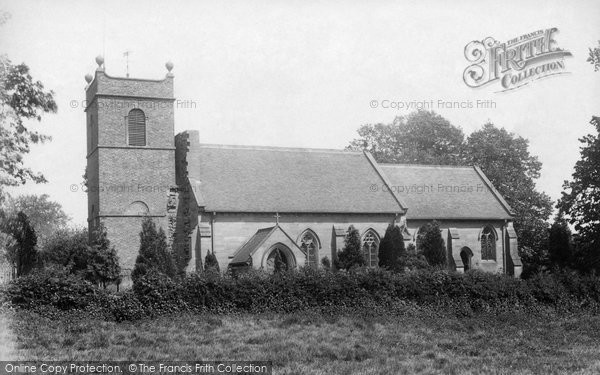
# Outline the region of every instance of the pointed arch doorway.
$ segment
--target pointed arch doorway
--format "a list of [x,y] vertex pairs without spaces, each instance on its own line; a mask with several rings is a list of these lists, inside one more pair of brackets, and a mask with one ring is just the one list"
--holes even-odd
[[294,269],[296,266],[295,258],[291,250],[285,245],[281,243],[277,243],[270,248],[266,253],[266,255],[263,261],[264,262],[263,266],[267,271],[272,272],[275,270],[275,264],[278,254],[283,264],[283,268],[286,270]]
[[470,248],[466,247],[463,247],[460,252],[460,256],[463,264],[463,269],[465,272],[471,269],[472,269],[472,260],[473,254]]

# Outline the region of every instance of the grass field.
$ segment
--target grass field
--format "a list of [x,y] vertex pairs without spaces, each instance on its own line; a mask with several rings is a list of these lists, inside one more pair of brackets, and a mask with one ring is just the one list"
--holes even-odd
[[130,323],[115,323],[74,317],[58,320],[50,320],[30,312],[7,311],[4,315],[8,316],[15,341],[17,359],[38,360],[62,359],[82,360],[273,360],[275,374],[392,374],[433,373],[456,374],[595,374],[600,373],[600,317],[584,313],[559,317],[555,312],[484,314],[461,317],[452,314],[434,313],[428,309],[412,307],[385,317],[367,317],[302,313],[287,315],[229,315],[225,316],[184,314]]

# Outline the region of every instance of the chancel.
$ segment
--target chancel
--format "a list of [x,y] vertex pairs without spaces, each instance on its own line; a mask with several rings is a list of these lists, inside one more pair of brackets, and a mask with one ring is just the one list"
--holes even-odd
[[[341,150],[211,144],[201,143],[201,131],[191,130],[174,135],[174,113],[173,64],[168,62],[166,78],[158,80],[111,77],[105,73],[103,57],[98,57],[95,76],[88,75],[86,91],[88,204],[88,222],[91,229],[102,222],[118,252],[123,270],[132,270],[139,248],[139,234],[143,217],[150,216],[166,231],[170,247],[188,272],[200,270],[205,256],[210,252],[215,255],[221,269],[247,267],[273,269],[276,258],[280,258],[286,268],[321,267],[321,259],[335,260],[337,252],[343,248],[346,234],[351,224],[360,232],[365,259],[369,268],[378,266],[378,247],[388,225],[395,224],[401,227],[406,245],[415,241],[421,226],[433,220],[440,222],[447,252],[447,268],[461,272],[471,269],[510,274],[519,277],[522,267],[518,252],[512,210],[478,167],[464,167],[378,164],[369,153]],[[399,187],[412,185],[433,187],[425,192],[403,193]],[[473,189],[437,189],[438,186],[477,186]],[[147,186],[143,189],[116,189],[123,186]],[[116,100],[129,105],[109,105]]]

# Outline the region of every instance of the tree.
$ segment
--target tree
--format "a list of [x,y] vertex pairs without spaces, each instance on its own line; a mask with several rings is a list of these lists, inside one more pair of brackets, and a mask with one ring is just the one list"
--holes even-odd
[[406,255],[406,252],[404,244],[404,239],[400,228],[396,225],[390,224],[386,230],[385,234],[379,246],[378,258],[379,260],[379,266],[394,271],[398,271],[402,269],[401,259]]
[[566,219],[573,225],[578,234],[577,243],[578,251],[586,255],[588,266],[593,269],[600,269],[600,165],[600,117],[594,116],[590,122],[595,128],[595,134],[589,134],[579,139],[582,144],[580,151],[580,159],[576,162],[572,176],[572,180],[564,182],[562,195],[557,205],[560,213],[564,214]]
[[14,240],[14,244],[8,252],[8,260],[15,268],[17,277],[23,276],[29,273],[35,267],[37,260],[37,238],[34,230],[31,225],[27,216],[22,212],[18,212],[16,216],[9,219],[6,224],[5,232],[9,234]]
[[540,258],[546,250],[548,231],[547,221],[552,213],[552,201],[547,194],[536,191],[535,180],[540,176],[541,164],[537,157],[530,155],[528,140],[488,123],[479,130],[474,132],[465,140],[462,130],[440,116],[431,111],[418,111],[410,114],[407,118],[398,117],[390,124],[363,125],[358,131],[360,138],[353,140],[347,148],[356,150],[363,149],[369,151],[378,162],[389,163],[441,164],[460,165],[478,165],[513,209],[515,213],[514,225],[518,235],[520,251],[525,247],[535,252],[540,252]]
[[364,125],[359,128],[358,133],[360,138],[353,140],[347,149],[369,151],[378,162],[395,163],[442,164],[463,165],[464,134],[460,128],[453,125],[441,116],[432,111],[419,110],[410,114],[406,117],[396,117],[391,124]]
[[571,260],[572,255],[571,232],[566,220],[562,216],[558,216],[552,225],[549,230],[549,240],[548,245],[549,259],[552,264],[561,268],[568,266]]
[[153,219],[147,216],[142,223],[142,230],[140,233],[140,248],[132,274],[132,279],[134,283],[143,276],[151,272],[155,272],[166,276],[171,279],[176,275],[176,270],[172,256],[168,249],[166,240],[166,236],[162,228],[157,229]]
[[446,253],[444,241],[441,234],[441,230],[438,222],[435,220],[424,225],[419,232],[417,236],[417,249],[423,254],[427,261],[432,266],[445,266],[446,262]]
[[366,261],[362,251],[361,239],[358,230],[353,227],[355,226],[350,226],[346,235],[344,242],[344,248],[337,253],[336,268],[345,270],[349,270],[355,267],[358,267],[366,265]]
[[598,46],[594,48],[589,48],[589,56],[586,62],[590,62],[594,67],[594,71],[599,71],[600,69],[600,41],[598,41],[599,46]]
[[43,84],[39,81],[34,81],[29,72],[29,67],[23,63],[15,65],[5,56],[0,56],[0,104],[1,108],[0,113],[0,161],[0,185],[15,185],[24,184],[28,179],[38,183],[46,181],[42,174],[33,172],[30,168],[24,167],[23,156],[30,152],[30,145],[46,141],[49,137],[27,128],[24,120],[34,120],[41,121],[42,114],[56,112],[57,106],[54,100],[54,91],[45,91]]
[[83,228],[64,228],[58,230],[47,238],[39,253],[40,262],[45,267],[55,265],[67,268],[70,273],[75,273],[83,270],[87,268],[87,251],[89,238],[87,229]]
[[538,192],[535,185],[535,179],[539,178],[542,165],[538,158],[530,154],[528,148],[529,144],[528,140],[507,131],[503,128],[498,128],[488,122],[479,130],[472,133],[468,138],[466,144],[466,158],[470,164],[478,165],[514,211],[514,227],[519,240],[519,252],[524,264],[524,274],[528,273],[525,269],[537,269],[543,266],[540,262],[547,258],[548,226],[547,222],[552,212],[552,201],[549,196],[542,192]]
[[6,202],[5,207],[6,214],[10,216],[20,211],[25,213],[28,217],[32,226],[34,229],[38,238],[38,243],[42,248],[45,241],[55,232],[66,227],[70,219],[68,215],[63,211],[62,206],[58,203],[50,200],[47,194],[41,195],[23,195],[15,197],[9,197]]
[[212,270],[216,272],[220,272],[220,269],[219,264],[216,257],[214,253],[209,251],[207,254],[205,258],[205,263],[204,270],[207,271]]

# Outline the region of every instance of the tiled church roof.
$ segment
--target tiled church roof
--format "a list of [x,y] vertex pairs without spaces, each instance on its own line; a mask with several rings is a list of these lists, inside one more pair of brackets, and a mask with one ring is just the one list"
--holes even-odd
[[191,146],[187,156],[189,180],[199,180],[199,188],[206,211],[227,212],[257,212],[366,213],[403,213],[406,207],[392,192],[382,193],[385,178],[372,158],[367,153],[335,150],[214,145],[196,144]]
[[260,229],[243,245],[237,250],[232,259],[230,263],[233,264],[240,264],[245,263],[249,260],[251,256],[256,250],[271,234],[277,227],[272,227]]
[[388,176],[392,188],[408,208],[407,216],[412,219],[512,219],[512,210],[502,197],[495,189],[479,168],[473,167],[380,164],[380,169]]

